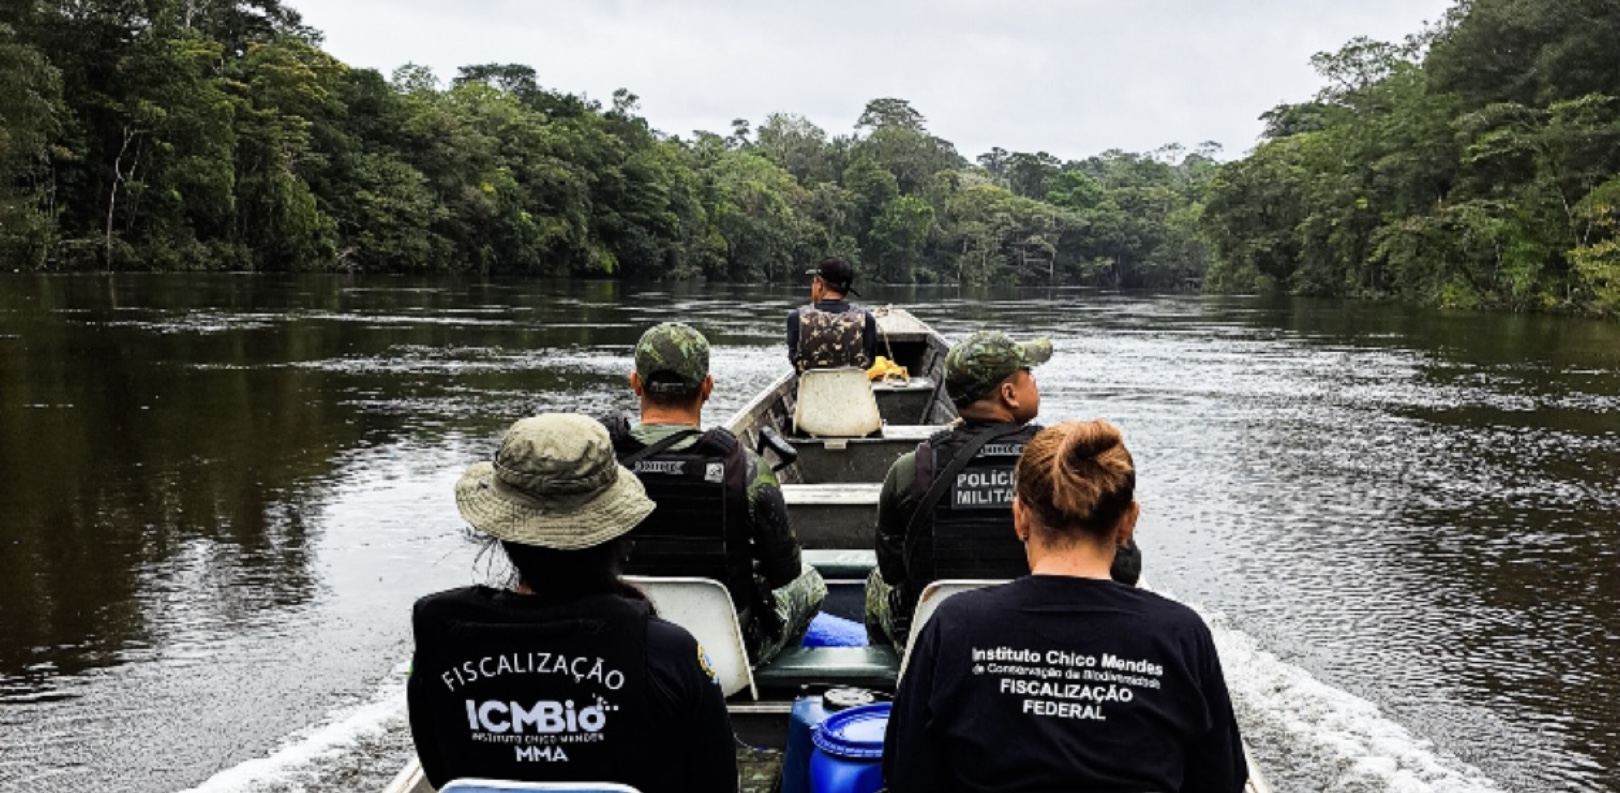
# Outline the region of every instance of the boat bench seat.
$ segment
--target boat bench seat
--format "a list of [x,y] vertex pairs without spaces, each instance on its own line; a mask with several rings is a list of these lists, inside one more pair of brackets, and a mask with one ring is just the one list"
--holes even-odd
[[785,439],[795,446],[811,446],[824,447],[831,451],[842,451],[851,446],[880,445],[899,443],[915,444],[927,439],[946,428],[940,425],[896,424],[884,424],[875,435],[849,438],[826,438],[799,436],[789,436]]
[[818,685],[841,685],[876,688],[891,690],[897,683],[900,663],[894,648],[887,646],[861,647],[802,647],[788,648],[768,665],[756,668],[753,673],[755,684],[762,688],[779,689]]
[[799,539],[806,548],[825,549],[868,549],[874,547],[877,506],[881,483],[858,483],[806,485],[788,484],[782,486],[782,493],[788,512],[790,523]]
[[925,377],[913,377],[908,381],[884,381],[880,380],[872,382],[873,391],[879,394],[889,393],[920,392],[931,394],[936,386],[935,380]]
[[847,507],[852,506],[875,507],[882,487],[881,483],[839,483],[835,484],[783,484],[781,489],[785,503],[790,507],[798,506],[811,507]]
[[898,441],[913,443],[920,443],[946,428],[940,425],[914,425],[886,424],[882,430],[882,439],[893,442]]
[[876,565],[876,555],[874,550],[851,549],[847,550],[815,550],[807,549],[800,552],[803,561],[813,567],[827,580],[853,580],[864,581]]

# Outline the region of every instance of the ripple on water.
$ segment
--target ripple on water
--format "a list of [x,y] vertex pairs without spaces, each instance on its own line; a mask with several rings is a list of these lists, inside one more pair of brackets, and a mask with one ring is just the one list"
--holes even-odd
[[[1115,297],[1074,291],[989,295],[922,290],[916,312],[954,338],[987,326],[1053,336],[1059,354],[1038,370],[1045,419],[1103,416],[1123,427],[1141,469],[1142,535],[1152,579],[1207,606],[1246,733],[1279,791],[1619,790],[1611,775],[1620,764],[1620,616],[1620,492],[1620,412],[1619,335],[1599,330],[1588,352],[1507,336],[1523,320],[1506,317],[1459,332],[1418,324],[1390,307]],[[641,329],[668,318],[693,322],[711,336],[717,388],[706,415],[718,422],[787,370],[780,319],[803,291],[634,289],[506,283],[351,288],[306,283],[245,310],[189,281],[186,296],[144,302],[132,287],[117,308],[26,315],[61,336],[0,376],[43,388],[32,404],[71,405],[83,431],[48,434],[63,463],[40,459],[57,486],[90,469],[130,489],[94,489],[76,514],[99,535],[135,523],[132,540],[101,566],[129,565],[100,596],[108,609],[92,627],[128,627],[105,637],[69,620],[33,660],[58,664],[0,680],[0,788],[27,777],[42,791],[97,789],[170,790],[202,782],[204,791],[375,790],[409,753],[395,687],[408,643],[405,603],[423,591],[480,577],[448,492],[466,463],[488,454],[511,419],[543,409],[599,413],[633,406],[624,382]],[[45,564],[93,549],[54,521],[29,558]],[[142,357],[112,356],[81,373],[65,351],[116,345]],[[7,428],[44,428],[69,411],[3,411]],[[7,739],[52,734],[60,749]],[[163,401],[122,397],[150,386]],[[31,627],[67,613],[40,608]]]

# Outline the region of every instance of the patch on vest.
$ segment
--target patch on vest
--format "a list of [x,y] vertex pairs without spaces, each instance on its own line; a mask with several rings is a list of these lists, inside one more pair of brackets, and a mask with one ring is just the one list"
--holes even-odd
[[1009,469],[991,469],[965,472],[958,474],[952,488],[952,507],[958,509],[1010,509],[1014,497],[1013,484],[1013,471]]
[[721,483],[724,479],[724,463],[707,463],[705,472],[704,481],[711,483]]
[[987,443],[977,452],[975,458],[994,457],[1020,457],[1025,449],[1025,444],[1009,444]]
[[673,475],[677,476],[684,475],[684,461],[654,461],[643,460],[635,463],[633,472],[637,474],[650,474]]
[[697,648],[697,654],[700,666],[702,670],[715,685],[719,685],[717,674],[713,668],[711,660],[706,652],[700,644]]

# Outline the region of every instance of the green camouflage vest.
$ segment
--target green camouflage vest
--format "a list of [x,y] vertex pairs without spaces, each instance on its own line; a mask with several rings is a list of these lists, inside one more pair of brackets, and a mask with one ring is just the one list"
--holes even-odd
[[863,344],[867,310],[854,306],[841,313],[822,311],[812,306],[804,306],[799,311],[800,332],[794,358],[796,369],[801,372],[810,369],[849,367],[868,368],[873,362],[867,358]]

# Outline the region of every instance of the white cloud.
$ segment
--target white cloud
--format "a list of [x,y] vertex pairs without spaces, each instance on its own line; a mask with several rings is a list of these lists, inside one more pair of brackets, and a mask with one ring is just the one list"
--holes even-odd
[[606,100],[616,88],[627,87],[642,98],[642,110],[656,128],[684,135],[694,129],[727,130],[732,117],[758,121],[776,110],[803,114],[833,133],[847,132],[867,100],[885,95],[906,98],[929,118],[930,128],[970,157],[996,146],[1080,158],[1112,147],[1144,152],[1167,142],[1219,141],[1233,156],[1250,148],[1261,129],[1257,116],[1279,102],[1308,99],[1321,84],[1307,63],[1313,52],[1335,49],[1358,34],[1397,41],[1443,13],[1452,0],[1007,0],[656,1],[652,0],[291,0],[307,21],[327,34],[327,49],[346,62],[387,72],[406,62],[425,63],[447,80],[462,64],[520,62],[536,67],[544,86]]

